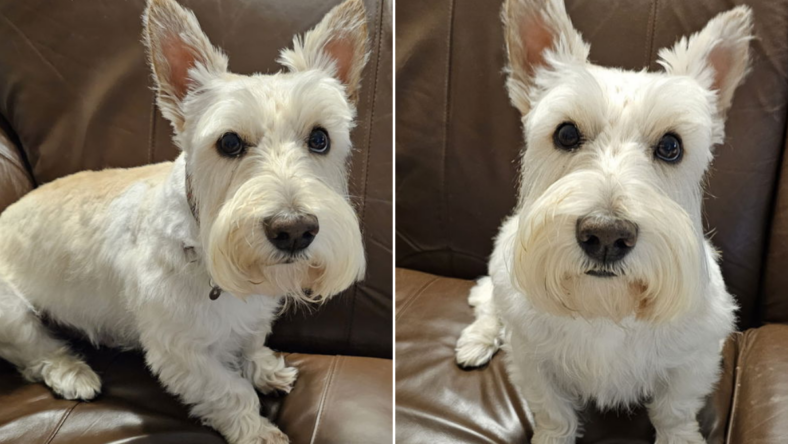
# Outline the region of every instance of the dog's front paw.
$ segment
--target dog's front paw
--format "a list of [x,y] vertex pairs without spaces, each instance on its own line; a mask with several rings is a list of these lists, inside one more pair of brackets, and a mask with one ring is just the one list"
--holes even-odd
[[707,442],[698,431],[691,431],[693,432],[673,433],[657,433],[655,444],[706,444]]
[[298,375],[298,370],[294,367],[287,366],[283,357],[277,356],[270,350],[265,349],[247,361],[247,365],[244,372],[249,378],[257,390],[264,394],[270,394],[275,392],[290,393]]
[[457,343],[455,351],[456,362],[460,367],[467,368],[473,368],[482,366],[488,363],[499,348],[500,345],[496,337],[488,335],[481,335],[476,332],[475,324],[472,324],[463,331]]
[[101,381],[99,377],[86,363],[72,356],[64,356],[51,361],[46,364],[41,372],[44,382],[48,386],[57,394],[68,400],[90,400],[96,397],[101,391]]
[[244,416],[245,420],[237,421],[232,429],[224,430],[222,433],[230,444],[289,444],[289,439],[279,428],[264,417],[260,416]]
[[294,367],[289,367],[284,365],[284,361],[282,361],[282,366],[269,373],[262,372],[254,383],[255,387],[263,394],[268,394],[276,392],[290,393],[298,375],[298,370]]
[[537,430],[534,435],[531,441],[532,444],[575,444],[575,436],[561,436],[551,433],[547,433]]

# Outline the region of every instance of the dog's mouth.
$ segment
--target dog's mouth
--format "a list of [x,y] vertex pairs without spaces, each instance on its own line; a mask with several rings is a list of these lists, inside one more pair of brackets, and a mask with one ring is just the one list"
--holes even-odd
[[309,261],[309,255],[302,253],[295,253],[291,254],[284,254],[277,258],[276,265],[285,265]]
[[612,271],[599,269],[591,269],[586,272],[586,274],[592,276],[596,277],[605,278],[617,277],[618,275]]

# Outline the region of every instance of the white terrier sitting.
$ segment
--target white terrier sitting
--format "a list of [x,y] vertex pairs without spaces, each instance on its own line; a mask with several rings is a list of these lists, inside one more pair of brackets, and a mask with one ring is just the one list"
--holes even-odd
[[659,444],[704,443],[695,417],[720,375],[720,345],[734,329],[735,302],[725,288],[714,248],[704,236],[701,215],[703,183],[715,145],[723,141],[724,119],[735,90],[747,71],[751,23],[750,9],[742,6],[717,16],[700,32],[658,53],[665,73],[634,72],[605,68],[588,63],[589,47],[573,27],[561,0],[506,0],[503,12],[509,65],[507,86],[512,103],[521,112],[527,149],[523,153],[519,205],[501,227],[489,265],[490,277],[483,277],[471,291],[469,302],[475,307],[476,321],[464,330],[457,344],[457,362],[465,367],[485,364],[503,342],[509,374],[530,405],[535,425],[534,443],[573,443],[580,430],[576,410],[591,400],[604,409],[646,401]]
[[0,356],[16,365],[29,381],[42,381],[64,398],[89,400],[100,392],[100,378],[43,326],[40,315],[83,332],[93,343],[143,349],[148,364],[167,390],[191,406],[191,413],[220,432],[231,443],[285,443],[289,439],[260,413],[257,392],[289,391],[298,373],[263,344],[283,301],[319,301],[341,292],[364,274],[365,260],[358,220],[348,198],[346,169],[351,148],[349,133],[354,124],[356,98],[362,70],[368,58],[366,16],[361,0],[349,0],[331,10],[322,22],[281,53],[280,61],[289,71],[270,75],[241,76],[227,72],[228,58],[207,40],[194,15],[171,0],[150,0],[144,18],[146,42],[156,84],[158,105],[175,130],[174,140],[183,153],[173,162],[130,169],[80,173],[38,188],[0,215]]

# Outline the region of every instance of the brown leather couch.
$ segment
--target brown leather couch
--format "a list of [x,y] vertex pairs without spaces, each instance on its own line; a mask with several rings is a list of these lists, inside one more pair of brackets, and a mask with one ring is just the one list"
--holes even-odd
[[[523,402],[504,371],[500,354],[486,367],[465,372],[454,364],[453,348],[461,330],[473,320],[467,297],[473,279],[486,273],[486,263],[498,225],[515,204],[516,158],[522,144],[518,112],[508,102],[504,84],[504,46],[499,14],[501,0],[397,0],[395,73],[397,77],[396,278],[396,436],[399,443],[522,443],[533,432],[526,419]],[[750,76],[738,91],[727,121],[727,141],[717,148],[704,213],[715,244],[723,253],[722,267],[729,288],[739,301],[739,330],[725,346],[723,378],[699,418],[711,442],[776,444],[788,442],[788,325],[788,220],[788,160],[785,156],[788,106],[788,0],[633,0],[599,1],[567,0],[573,22],[591,44],[591,60],[606,66],[659,69],[655,61],[658,49],[673,43],[678,37],[701,29],[713,15],[743,2],[752,6],[755,20],[754,63]],[[598,412],[590,409],[584,413],[586,428],[580,443],[652,443],[655,435],[643,408],[628,412]]]
[[[1,0],[0,5],[0,211],[35,186],[81,170],[136,166],[176,158],[169,125],[157,111],[141,40],[141,16],[145,0],[97,0],[85,1]],[[270,346],[287,353],[286,359],[300,369],[300,378],[289,396],[263,398],[264,414],[274,420],[295,443],[390,443],[392,428],[391,143],[391,13],[381,0],[366,0],[373,54],[365,70],[359,105],[358,125],[353,134],[356,149],[352,166],[352,189],[363,226],[369,264],[366,280],[314,312],[287,313],[275,326]],[[96,350],[76,342],[103,379],[103,393],[89,403],[59,400],[43,385],[26,383],[9,363],[0,360],[0,444],[71,443],[224,443],[217,433],[188,418],[186,408],[165,392],[145,367],[141,354],[108,349]],[[278,49],[290,45],[293,35],[310,29],[338,0],[180,0],[194,10],[210,39],[230,54],[230,69],[238,73],[275,72]]]

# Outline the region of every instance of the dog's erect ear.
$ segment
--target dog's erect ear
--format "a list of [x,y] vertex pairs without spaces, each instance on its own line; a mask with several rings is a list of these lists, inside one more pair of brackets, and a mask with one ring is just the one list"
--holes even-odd
[[745,76],[749,67],[749,44],[752,39],[752,13],[748,6],[740,6],[720,14],[710,21],[703,30],[689,37],[684,37],[671,48],[663,48],[659,53],[659,62],[669,74],[690,76],[696,79],[705,87],[717,91],[718,97],[718,110],[723,116],[731,104],[734,92]]
[[549,68],[552,63],[583,63],[587,60],[589,49],[579,33],[573,26],[564,6],[563,0],[506,0],[503,7],[502,14],[508,60],[508,76],[507,85],[512,103],[524,116],[530,109],[529,93],[534,83],[535,73],[541,68]]
[[346,0],[328,12],[321,22],[302,36],[295,37],[292,49],[286,49],[281,52],[279,62],[294,72],[316,69],[327,71],[345,85],[348,96],[354,103],[357,95],[363,69],[369,57],[366,13],[362,0]]
[[173,0],[149,0],[143,17],[144,27],[144,41],[147,48],[151,67],[153,71],[157,94],[157,102],[163,114],[173,125],[177,132],[183,130],[184,118],[181,103],[189,91],[198,88],[206,80],[212,76],[226,72],[228,61],[226,56],[219,50],[212,46],[206,35],[202,31],[196,18],[192,12],[182,7]]

